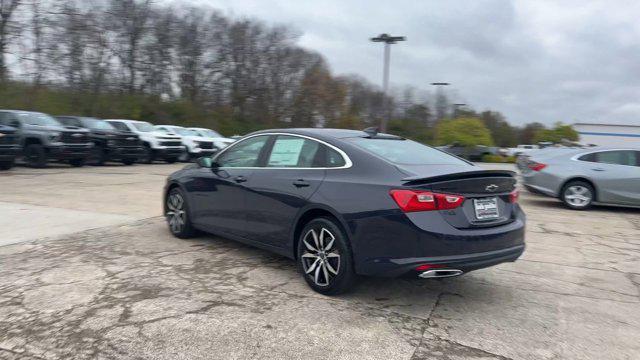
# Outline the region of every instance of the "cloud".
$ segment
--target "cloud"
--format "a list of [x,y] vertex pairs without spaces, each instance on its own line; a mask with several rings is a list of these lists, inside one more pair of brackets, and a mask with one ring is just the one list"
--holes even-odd
[[267,0],[192,0],[204,3],[234,15],[255,17],[270,23],[288,24],[303,32],[299,43],[324,55],[336,74],[356,73],[377,84],[381,78],[382,47],[367,39],[382,32],[407,36],[409,41],[392,46],[391,81],[394,86],[408,85],[427,89],[432,81],[449,81],[458,98],[479,110],[489,108],[503,112],[512,123],[519,124],[534,121],[550,124],[556,121],[591,121],[640,124],[640,108],[636,105],[640,94],[640,21],[640,2],[622,1],[614,6],[608,1],[546,0],[388,1],[342,0],[308,1]]

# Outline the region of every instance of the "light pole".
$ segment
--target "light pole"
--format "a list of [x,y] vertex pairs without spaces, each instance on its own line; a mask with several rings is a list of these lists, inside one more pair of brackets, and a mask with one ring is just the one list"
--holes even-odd
[[466,103],[454,103],[453,106],[453,118],[456,118],[458,113],[458,109],[467,105]]
[[381,120],[380,127],[380,131],[382,132],[386,131],[386,127],[390,116],[390,112],[389,105],[386,99],[388,96],[389,69],[390,55],[390,45],[396,43],[400,41],[406,41],[406,37],[402,36],[391,36],[385,33],[384,33],[376,37],[370,39],[371,41],[376,42],[384,42],[384,52],[383,75],[383,91],[385,98],[384,102],[387,102],[387,114]]
[[444,118],[446,114],[447,110],[446,97],[443,90],[443,86],[448,86],[451,84],[447,82],[434,82],[430,84],[436,87],[436,96],[434,105],[436,112],[436,122],[438,122]]

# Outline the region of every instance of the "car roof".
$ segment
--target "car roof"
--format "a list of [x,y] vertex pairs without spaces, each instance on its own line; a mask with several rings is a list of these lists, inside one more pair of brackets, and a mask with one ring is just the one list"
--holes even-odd
[[[338,139],[362,137],[369,137],[372,135],[364,131],[347,129],[323,128],[286,128],[282,129],[275,129],[263,130],[252,133],[252,135],[264,133],[287,133],[314,137],[320,139]],[[380,138],[401,139],[401,138],[394,135],[382,133],[378,133],[376,136]]]

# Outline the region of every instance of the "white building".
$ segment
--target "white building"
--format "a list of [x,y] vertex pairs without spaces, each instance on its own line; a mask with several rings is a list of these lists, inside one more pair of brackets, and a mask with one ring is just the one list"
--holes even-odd
[[619,125],[611,124],[589,123],[576,123],[572,125],[576,131],[580,134],[580,143],[587,145],[592,144],[600,146],[623,147],[635,147],[640,148],[640,125]]

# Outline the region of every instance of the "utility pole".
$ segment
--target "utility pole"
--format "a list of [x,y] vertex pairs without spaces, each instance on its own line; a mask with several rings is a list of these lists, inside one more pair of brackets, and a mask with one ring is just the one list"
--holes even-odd
[[390,52],[390,45],[396,43],[400,41],[406,41],[406,37],[402,36],[391,36],[385,33],[384,33],[376,37],[369,39],[373,42],[384,42],[383,84],[383,92],[385,97],[386,107],[387,114],[381,120],[380,127],[380,131],[382,132],[386,131],[388,121],[389,121],[391,113],[390,107],[387,99],[388,97],[389,74]]
[[456,118],[458,114],[459,109],[467,105],[466,103],[454,103],[453,106],[453,118]]

